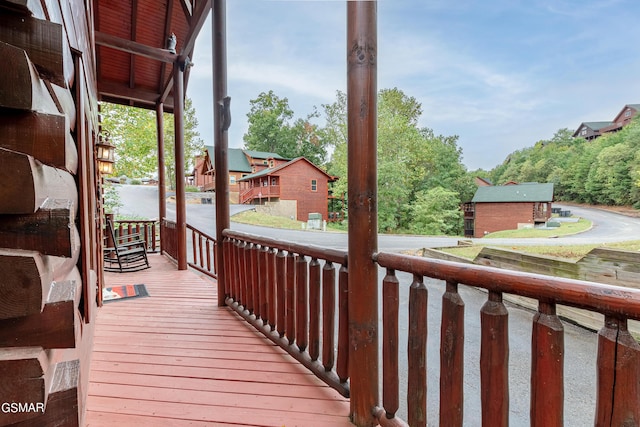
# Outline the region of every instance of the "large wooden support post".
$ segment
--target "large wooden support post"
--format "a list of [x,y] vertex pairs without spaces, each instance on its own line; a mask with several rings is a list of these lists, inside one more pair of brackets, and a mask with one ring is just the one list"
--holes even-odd
[[173,84],[174,106],[175,152],[176,202],[177,261],[179,270],[187,270],[186,222],[186,209],[184,157],[185,156],[184,143],[184,73],[185,63],[176,61],[173,68],[174,73]]
[[349,280],[349,332],[350,338],[349,361],[351,397],[350,401],[352,421],[358,426],[371,426],[375,424],[372,412],[378,401],[378,312],[377,267],[371,256],[377,251],[377,52],[377,3],[373,1],[349,1],[347,5],[347,59],[348,63],[347,80],[348,124],[348,199],[349,227],[348,258]]
[[[225,254],[221,243],[224,239],[223,231],[230,227],[229,196],[228,145],[228,130],[231,122],[229,99],[227,95],[227,69],[226,46],[226,0],[214,0],[213,5],[212,27],[213,65],[214,81],[213,85],[214,95],[214,135],[215,171],[216,229],[217,249],[216,254],[217,258],[216,265],[223,266]],[[218,306],[223,306],[228,292],[228,278],[223,268],[219,268],[217,272],[218,276]]]
[[[165,178],[164,131],[164,123],[163,116],[164,110],[163,103],[159,102],[156,106],[157,139],[158,157],[158,187],[159,209],[159,220],[162,221],[166,216],[166,185]],[[163,236],[160,237],[160,253],[162,253],[163,247]]]

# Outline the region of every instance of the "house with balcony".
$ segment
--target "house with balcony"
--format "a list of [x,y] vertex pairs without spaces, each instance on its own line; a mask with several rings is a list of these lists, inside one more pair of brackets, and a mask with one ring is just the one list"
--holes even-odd
[[[469,416],[485,425],[509,425],[510,404],[525,402],[532,426],[563,425],[570,387],[565,387],[565,332],[555,306],[579,307],[601,318],[596,350],[592,349],[594,425],[640,425],[640,346],[628,330],[628,320],[640,320],[640,290],[419,257],[379,250],[377,230],[377,6],[375,1],[345,1],[348,146],[348,247],[323,247],[231,229],[229,214],[229,153],[230,99],[227,93],[226,0],[40,0],[0,0],[0,156],[0,273],[0,426],[167,426],[206,425],[395,426],[462,426],[468,400],[478,400]],[[157,124],[159,241],[153,232],[135,233],[160,244],[159,252],[148,256],[150,268],[128,273],[104,272],[104,213],[102,209],[102,181],[111,161],[101,137],[99,106],[104,101],[156,111]],[[184,167],[184,100],[196,38],[209,16],[212,29],[215,197],[215,232],[208,234],[187,223]],[[505,293],[537,300],[537,311],[530,319],[530,370],[510,383],[510,308],[502,301]],[[173,114],[175,130],[175,209],[167,209],[163,124],[165,111]],[[104,290],[141,283],[149,288],[147,296],[104,304]],[[472,311],[477,359],[470,360],[465,310]],[[251,173],[275,178],[279,166],[261,161]],[[530,398],[511,399],[510,385],[526,382]],[[470,287],[482,289],[483,306],[466,305]],[[427,337],[436,326],[442,339],[427,351]],[[427,372],[438,371],[437,386],[427,388]],[[434,305],[441,306],[439,320],[428,317]],[[426,396],[440,408],[430,414]],[[464,360],[480,372],[469,376]],[[301,158],[288,167],[306,167]],[[132,222],[118,230],[140,229]],[[467,394],[469,383],[480,396]],[[400,365],[409,381],[401,381]]]
[[616,132],[620,130],[625,126],[629,124],[631,120],[635,117],[640,109],[640,104],[627,104],[622,109],[614,118],[612,121],[582,122],[572,136],[574,137],[580,137],[589,140],[594,139],[606,133]]
[[[329,184],[337,179],[324,171],[302,156],[289,161],[279,163],[270,159],[269,165],[257,165],[260,169],[256,172],[245,176],[239,180],[240,187],[239,202],[245,204],[253,204],[258,205],[275,203],[280,205],[278,211],[280,216],[291,217],[298,220],[306,221],[311,213],[320,213],[323,220],[329,220]],[[263,167],[273,165],[272,167]]]
[[[255,173],[267,168],[272,168],[285,163],[290,160],[283,157],[276,153],[264,152],[235,148],[229,148],[228,153],[229,175],[229,186],[230,196],[232,203],[238,203],[240,190],[240,180],[250,174]],[[214,148],[211,146],[205,146],[204,153],[196,158],[196,166],[194,172],[194,177],[195,185],[199,187],[202,191],[213,191],[215,187],[214,181],[215,177],[214,156]]]
[[467,203],[463,207],[466,237],[482,237],[487,234],[496,231],[517,229],[526,226],[532,226],[545,223],[551,216],[551,205],[553,201],[553,183],[524,183],[520,184],[514,183],[499,186],[489,185],[479,186],[471,202]]

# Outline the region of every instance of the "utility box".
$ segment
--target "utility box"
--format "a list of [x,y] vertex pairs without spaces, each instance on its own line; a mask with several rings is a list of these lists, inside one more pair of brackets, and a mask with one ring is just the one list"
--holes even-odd
[[312,229],[321,230],[322,228],[322,215],[319,213],[311,213],[308,215],[307,228],[308,229]]

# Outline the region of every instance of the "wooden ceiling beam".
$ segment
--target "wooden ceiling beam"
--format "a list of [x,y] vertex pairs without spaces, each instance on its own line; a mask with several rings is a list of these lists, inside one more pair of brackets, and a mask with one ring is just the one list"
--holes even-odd
[[165,49],[151,47],[134,41],[128,40],[102,32],[96,31],[95,34],[95,41],[96,45],[107,47],[133,54],[138,55],[166,63],[174,63],[178,57]]
[[124,99],[130,99],[137,102],[145,103],[154,105],[158,102],[159,94],[153,91],[137,88],[129,88],[127,84],[121,83],[117,83],[106,81],[102,81],[98,83],[98,91],[100,95]]
[[[138,0],[132,0],[131,30],[130,36],[132,41],[136,42],[137,34],[138,4]],[[135,88],[135,71],[136,55],[131,55],[130,59],[129,88]]]
[[193,8],[192,1],[190,0],[180,0],[181,5],[185,14],[186,19],[190,24],[193,14]]

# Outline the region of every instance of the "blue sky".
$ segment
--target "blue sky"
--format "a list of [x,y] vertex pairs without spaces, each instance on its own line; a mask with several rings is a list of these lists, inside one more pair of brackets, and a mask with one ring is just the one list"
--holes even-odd
[[[640,2],[636,0],[405,0],[379,0],[378,5],[378,89],[399,87],[422,104],[423,114],[419,124],[443,135],[458,135],[464,163],[470,171],[479,168],[490,169],[502,162],[511,151],[534,145],[537,140],[550,139],[559,128],[576,129],[582,121],[610,121],[626,104],[640,103]],[[278,96],[287,98],[296,117],[304,117],[316,107],[335,101],[335,90],[346,90],[346,5],[344,1],[227,0],[228,73],[228,92],[232,99],[232,124],[229,133],[229,147],[242,147],[250,101],[264,91],[273,90]],[[213,145],[210,23],[207,22],[198,40],[187,94],[194,102],[199,122],[199,131],[206,144]]]

